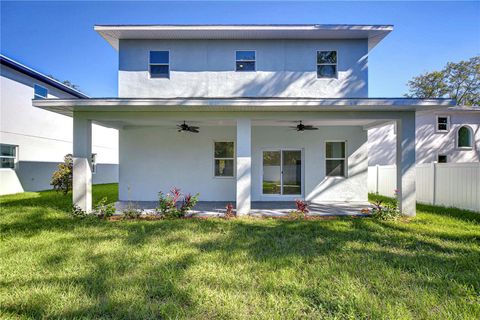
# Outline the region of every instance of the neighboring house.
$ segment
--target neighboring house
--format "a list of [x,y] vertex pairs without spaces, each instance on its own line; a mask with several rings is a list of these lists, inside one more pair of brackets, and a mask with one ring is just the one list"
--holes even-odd
[[75,160],[73,201],[84,210],[91,211],[90,129],[93,122],[119,128],[119,199],[125,201],[155,201],[159,191],[168,191],[172,186],[181,187],[185,192],[200,193],[200,201],[234,201],[238,214],[250,213],[252,202],[289,201],[299,198],[315,203],[367,202],[367,182],[368,157],[367,148],[367,129],[391,122],[397,123],[397,182],[401,209],[408,215],[415,215],[415,112],[419,110],[444,110],[455,102],[447,99],[412,99],[400,98],[376,99],[368,98],[368,53],[394,28],[386,25],[153,25],[145,26],[95,26],[95,30],[119,52],[119,98],[34,100],[34,106],[74,117],[74,152]]
[[[0,55],[1,69],[0,132],[0,181],[0,194],[8,194],[26,191],[34,191],[51,189],[50,181],[52,174],[65,155],[73,152],[72,147],[73,123],[72,118],[48,111],[39,109],[32,106],[32,99],[84,99],[88,97],[82,93],[7,57]],[[92,125],[93,133],[92,156],[95,163],[93,170],[93,183],[118,182],[118,130],[106,128],[98,125]]]
[[[416,160],[417,164],[437,162],[440,163],[453,163],[480,162],[480,107],[451,107],[445,110],[434,112],[417,112],[416,119]],[[368,134],[368,143],[369,165],[391,165],[395,164],[396,155],[395,134],[395,128],[393,124],[371,129]]]

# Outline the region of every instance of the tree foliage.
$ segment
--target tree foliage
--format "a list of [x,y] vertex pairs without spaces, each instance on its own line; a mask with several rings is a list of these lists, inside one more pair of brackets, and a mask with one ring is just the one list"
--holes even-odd
[[458,105],[464,105],[469,106],[480,105],[480,55],[467,60],[455,63],[453,62],[448,63],[441,71],[428,72],[412,78],[408,83],[409,91],[405,96],[416,98],[448,98],[455,99]]
[[64,158],[64,162],[59,164],[56,171],[53,173],[52,178],[50,183],[56,191],[61,191],[65,195],[72,189],[73,177],[73,158],[72,154],[67,154]]

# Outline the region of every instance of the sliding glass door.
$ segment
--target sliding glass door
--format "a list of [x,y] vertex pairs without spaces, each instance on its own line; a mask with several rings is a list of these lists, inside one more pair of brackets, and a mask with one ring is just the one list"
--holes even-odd
[[270,150],[268,151],[263,151],[263,172],[262,189],[264,195],[302,195],[302,175],[301,150]]

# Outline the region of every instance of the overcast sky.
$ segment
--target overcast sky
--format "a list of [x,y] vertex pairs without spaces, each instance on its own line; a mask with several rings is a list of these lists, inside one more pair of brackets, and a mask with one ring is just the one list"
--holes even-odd
[[50,74],[62,80],[69,80],[78,85],[86,94],[96,97],[109,97],[117,95],[117,75],[118,61],[117,52],[93,30],[93,24],[237,24],[248,23],[271,24],[275,23],[350,24],[394,24],[394,31],[381,42],[369,55],[369,96],[374,97],[399,97],[406,92],[406,82],[413,76],[428,71],[440,69],[449,61],[459,61],[480,54],[480,1],[424,2],[275,2],[137,2],[45,2],[1,1],[1,53],[46,74]]

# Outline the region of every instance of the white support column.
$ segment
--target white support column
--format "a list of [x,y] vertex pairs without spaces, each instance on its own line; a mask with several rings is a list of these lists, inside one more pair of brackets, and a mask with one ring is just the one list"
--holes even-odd
[[91,165],[92,131],[92,122],[84,117],[80,114],[74,112],[73,121],[73,203],[86,212],[91,212],[92,208],[92,180]]
[[416,162],[415,147],[415,112],[405,112],[401,119],[397,120],[396,125],[396,143],[397,147],[396,158],[397,184],[398,196],[400,208],[404,215],[409,216],[416,216],[416,185],[415,166]]
[[236,203],[237,215],[241,215],[248,214],[251,208],[251,119],[238,119],[237,122],[236,151]]

